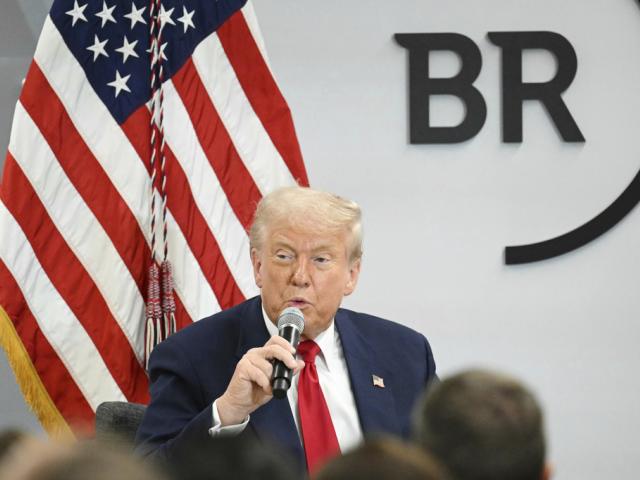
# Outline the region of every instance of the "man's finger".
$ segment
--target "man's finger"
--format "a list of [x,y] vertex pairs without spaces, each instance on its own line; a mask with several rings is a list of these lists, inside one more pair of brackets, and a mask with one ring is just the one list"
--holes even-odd
[[299,373],[304,367],[305,366],[305,362],[301,360],[296,360],[297,364],[297,365],[293,371],[294,376],[295,375]]
[[264,392],[270,395],[272,395],[270,378],[260,369],[255,367],[247,369],[247,373],[251,381],[261,387]]
[[272,374],[273,369],[273,365],[270,361],[257,355],[255,356],[248,357],[248,359],[254,367],[260,370],[270,379]]
[[273,344],[271,345],[267,345],[261,349],[262,351],[263,358],[270,359],[277,359],[283,362],[287,367],[292,369],[296,368],[297,364],[292,352],[284,348],[280,345]]
[[296,349],[285,339],[282,337],[278,335],[274,335],[266,342],[265,346],[272,345],[279,345],[289,351],[293,354],[295,354]]

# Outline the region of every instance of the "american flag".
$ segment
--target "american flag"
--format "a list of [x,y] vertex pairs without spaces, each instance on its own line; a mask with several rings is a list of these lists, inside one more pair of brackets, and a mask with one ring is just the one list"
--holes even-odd
[[[52,431],[90,422],[99,403],[112,400],[147,402],[147,381],[144,366],[144,326],[147,272],[151,262],[151,182],[150,178],[151,62],[156,57],[163,69],[162,98],[166,169],[168,258],[173,266],[178,328],[257,294],[250,263],[247,232],[255,205],[266,192],[283,185],[309,184],[288,108],[271,74],[252,5],[245,0],[134,0],[55,0],[48,16],[15,111],[0,193],[0,339],[26,398],[46,429]],[[151,42],[154,5],[160,41]],[[154,191],[158,205],[162,204],[159,180]],[[162,238],[162,221],[156,224],[156,237]]]

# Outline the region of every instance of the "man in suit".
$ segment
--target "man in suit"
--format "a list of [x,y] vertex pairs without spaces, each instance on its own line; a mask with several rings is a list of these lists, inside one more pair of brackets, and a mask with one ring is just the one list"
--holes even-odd
[[[429,381],[435,377],[435,366],[429,344],[424,336],[404,326],[375,317],[339,308],[343,297],[354,291],[360,271],[362,248],[361,210],[357,204],[328,193],[300,187],[289,187],[267,194],[258,205],[250,233],[251,258],[260,296],[195,323],[167,339],[154,350],[149,363],[151,402],[138,432],[138,451],[167,457],[190,440],[205,441],[208,436],[231,434],[254,435],[267,441],[275,441],[290,452],[301,466],[313,472],[326,459],[359,443],[366,434],[387,433],[408,437],[410,430],[410,413],[414,403]],[[276,321],[286,307],[300,308],[305,318],[303,337],[298,352],[277,334]],[[286,399],[273,399],[270,381],[273,359],[281,361],[296,373]]]

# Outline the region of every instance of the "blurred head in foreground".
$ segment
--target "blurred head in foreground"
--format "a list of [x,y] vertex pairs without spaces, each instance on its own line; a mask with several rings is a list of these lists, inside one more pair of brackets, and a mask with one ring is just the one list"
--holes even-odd
[[292,462],[285,453],[251,437],[243,436],[223,436],[209,439],[203,441],[198,438],[193,439],[175,451],[167,466],[172,480],[224,480],[228,479],[249,480],[294,480],[298,478],[292,469]]
[[102,444],[92,443],[74,443],[70,444],[39,441],[24,442],[12,449],[0,468],[0,479],[23,480],[165,480],[160,474],[152,469],[151,465],[143,464],[131,455],[114,450]]
[[447,467],[455,480],[547,480],[550,476],[550,470],[545,462],[545,441],[542,410],[531,392],[516,379],[494,372],[479,370],[471,370],[454,375],[431,387],[416,411],[415,422],[415,439]]
[[0,467],[5,462],[7,458],[10,458],[12,450],[31,438],[28,434],[20,430],[14,429],[8,429],[0,432]]
[[355,449],[341,456],[337,457],[322,468],[314,478],[314,480],[447,480],[444,471],[430,455],[416,447],[391,438],[379,438],[367,442]]

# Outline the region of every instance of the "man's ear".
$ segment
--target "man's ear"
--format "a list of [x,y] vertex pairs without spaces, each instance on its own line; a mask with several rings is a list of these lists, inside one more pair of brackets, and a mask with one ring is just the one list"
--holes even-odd
[[251,253],[250,251],[252,265],[253,267],[254,278],[256,285],[260,288],[262,288],[262,280],[261,273],[262,261],[262,257],[259,252],[255,247],[251,249]]
[[545,463],[541,477],[541,480],[550,480],[553,474],[553,467],[550,463],[546,462]]
[[349,277],[345,286],[344,292],[344,296],[350,295],[355,289],[358,281],[361,265],[361,258],[359,258],[354,261],[350,265],[348,273]]

